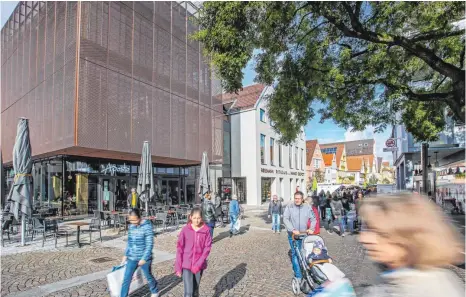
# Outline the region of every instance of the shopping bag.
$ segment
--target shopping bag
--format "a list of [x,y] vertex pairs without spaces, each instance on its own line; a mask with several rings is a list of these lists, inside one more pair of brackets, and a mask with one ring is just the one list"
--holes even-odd
[[356,297],[353,287],[350,281],[346,278],[340,278],[336,280],[331,282],[326,282],[321,286],[317,288],[306,296],[309,297]]
[[[122,285],[126,267],[126,265],[122,265],[113,267],[112,272],[107,275],[108,288],[112,297],[119,297],[121,292]],[[133,275],[133,277],[130,285],[129,294],[135,291],[144,286],[141,269],[138,267]]]
[[236,232],[239,232],[240,231],[241,223],[241,219],[238,218],[235,223],[234,226],[234,230],[235,228]]

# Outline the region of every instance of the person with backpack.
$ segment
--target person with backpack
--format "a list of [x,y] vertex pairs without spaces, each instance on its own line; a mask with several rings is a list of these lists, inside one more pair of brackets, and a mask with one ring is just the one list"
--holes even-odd
[[203,272],[207,267],[207,259],[211,251],[212,241],[210,229],[203,221],[202,216],[202,210],[199,208],[194,208],[191,212],[189,217],[188,224],[183,227],[178,237],[176,258],[175,265],[175,274],[179,277],[183,277],[184,289],[184,297],[188,297],[199,296],[199,290],[200,282]]
[[333,212],[334,218],[337,222],[340,228],[340,236],[344,237],[345,235],[345,226],[344,213],[344,209],[341,200],[335,196],[331,203],[332,210]]
[[280,201],[279,202],[278,197],[277,195],[273,195],[272,200],[269,204],[268,214],[268,218],[272,218],[272,231],[275,233],[280,233],[280,229],[281,222],[280,218],[283,216],[282,213],[282,205]]

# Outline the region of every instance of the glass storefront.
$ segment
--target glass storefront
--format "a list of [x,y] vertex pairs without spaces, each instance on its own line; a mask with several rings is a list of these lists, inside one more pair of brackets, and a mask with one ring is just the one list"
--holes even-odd
[[[35,161],[32,169],[33,183],[33,208],[38,212],[44,209],[54,209],[58,215],[69,216],[85,216],[92,215],[94,211],[115,210],[120,211],[127,208],[127,197],[130,193],[132,188],[136,188],[139,168],[138,163],[128,162],[117,160],[109,160],[75,157],[58,157],[45,160]],[[196,191],[197,180],[199,176],[199,166],[187,167],[163,167],[155,166],[153,170],[154,174],[155,196],[150,205],[196,204],[200,202]],[[6,176],[7,194],[11,187],[14,177],[13,168],[6,168]]]

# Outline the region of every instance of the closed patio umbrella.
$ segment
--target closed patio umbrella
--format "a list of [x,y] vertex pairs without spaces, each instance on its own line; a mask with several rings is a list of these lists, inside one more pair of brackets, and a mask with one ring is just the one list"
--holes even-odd
[[209,162],[207,152],[204,151],[202,156],[200,173],[199,182],[199,193],[203,198],[206,193],[210,191],[210,183],[209,166]]
[[21,245],[25,245],[25,231],[26,217],[31,217],[32,207],[32,196],[31,192],[32,188],[32,178],[31,173],[32,169],[31,148],[29,133],[28,120],[24,118],[20,118],[17,128],[17,133],[15,143],[13,149],[13,167],[15,174],[14,181],[9,193],[7,200],[9,210],[19,222],[20,215],[22,219],[21,241]]
[[145,207],[146,215],[148,212],[148,202],[154,195],[154,187],[153,170],[151,158],[151,152],[150,145],[148,141],[144,141],[143,146],[140,165],[139,171],[137,188],[136,190],[138,194],[141,201],[145,203]]

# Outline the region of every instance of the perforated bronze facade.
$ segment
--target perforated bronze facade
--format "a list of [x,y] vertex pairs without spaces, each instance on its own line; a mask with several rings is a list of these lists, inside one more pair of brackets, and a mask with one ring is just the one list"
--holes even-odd
[[30,119],[33,156],[55,153],[78,154],[111,158],[116,155],[133,157],[141,152],[143,140],[149,140],[152,144],[152,153],[156,159],[169,163],[173,161],[177,164],[191,164],[199,160],[203,151],[207,151],[212,162],[221,163],[223,158],[223,123],[220,85],[210,69],[208,59],[202,55],[202,45],[190,39],[189,35],[198,29],[191,20],[196,9],[188,2],[59,2],[20,2],[10,19],[2,29],[1,81],[2,147],[4,162],[10,162],[15,133],[17,118],[23,116]]

